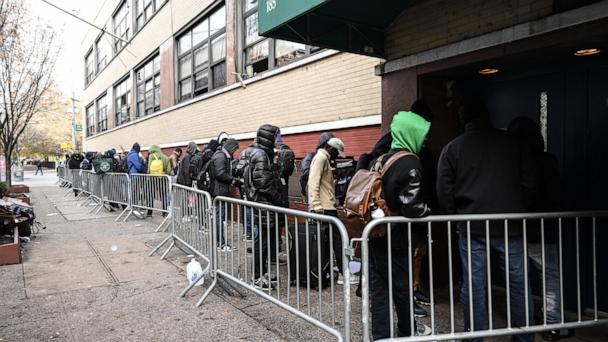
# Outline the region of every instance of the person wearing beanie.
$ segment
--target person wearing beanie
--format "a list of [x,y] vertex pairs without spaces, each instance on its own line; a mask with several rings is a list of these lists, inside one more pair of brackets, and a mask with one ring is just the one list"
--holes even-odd
[[[232,138],[228,138],[224,143],[213,155],[211,159],[210,177],[212,181],[211,194],[213,197],[222,196],[230,196],[230,187],[234,187],[239,188],[242,184],[240,179],[233,177],[232,168],[232,162],[234,153],[238,150],[239,146],[238,141]],[[225,239],[224,228],[224,218],[226,211],[225,206],[218,205],[216,208],[217,226],[216,228],[218,233],[217,246],[220,251],[231,251],[231,247]]]
[[128,171],[129,174],[145,174],[147,171],[144,160],[139,154],[141,150],[140,146],[137,142],[133,144],[132,148],[127,157],[127,161]]

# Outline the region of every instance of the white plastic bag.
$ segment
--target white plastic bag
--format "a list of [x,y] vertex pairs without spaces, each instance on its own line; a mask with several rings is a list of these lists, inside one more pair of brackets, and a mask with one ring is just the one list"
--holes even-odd
[[199,286],[203,284],[204,282],[203,271],[200,263],[194,258],[192,258],[190,262],[188,264],[186,269],[187,277],[188,280],[190,284],[197,282],[195,286]]

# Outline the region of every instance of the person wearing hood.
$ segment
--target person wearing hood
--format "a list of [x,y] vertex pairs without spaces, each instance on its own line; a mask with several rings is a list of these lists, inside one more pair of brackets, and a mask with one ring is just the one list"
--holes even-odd
[[[211,159],[215,152],[221,150],[220,146],[217,140],[213,139],[203,148],[202,152],[198,150],[191,158],[190,161],[190,175],[192,180],[196,182],[198,181],[199,174],[203,169],[204,165],[208,163]],[[200,185],[197,182],[197,187]]]
[[[438,166],[437,191],[439,203],[448,214],[471,214],[516,213],[526,212],[537,202],[539,185],[538,172],[529,148],[524,142],[511,133],[495,129],[490,124],[487,109],[479,97],[463,97],[458,110],[459,119],[465,128],[465,132],[443,147]],[[464,308],[465,328],[468,332],[473,324],[475,331],[488,329],[487,298],[487,261],[486,249],[488,248],[497,253],[496,261],[504,274],[505,257],[508,253],[509,263],[510,302],[512,327],[526,326],[525,298],[524,247],[520,222],[511,221],[506,228],[503,222],[491,221],[489,225],[490,240],[486,239],[486,225],[482,222],[464,222],[457,224],[463,279],[468,279],[470,273],[472,282],[463,282],[461,293],[461,301]],[[512,340],[525,341],[533,341],[534,334],[515,335]],[[533,325],[533,302],[529,300],[529,324]],[[473,298],[473,322],[470,322],[469,293]],[[508,251],[505,247],[505,235],[508,235]]]
[[[158,145],[152,145],[149,150],[148,161],[148,174],[158,174],[171,175],[171,167],[169,159],[162,151]],[[162,163],[162,171],[159,166],[155,168],[152,164],[157,160]]]
[[[561,297],[560,293],[558,249],[557,245],[558,237],[558,226],[556,220],[544,220],[544,241],[541,231],[541,225],[539,220],[527,220],[527,248],[530,265],[539,275],[543,275],[543,257],[546,289],[546,310],[547,324],[555,324],[561,322],[560,309],[561,305],[560,301]],[[540,125],[530,118],[521,116],[512,120],[508,127],[508,131],[514,134],[521,139],[531,148],[533,158],[539,171],[540,189],[540,195],[537,202],[528,209],[532,212],[553,212],[561,210],[561,185],[558,162],[555,156],[545,151]],[[543,331],[542,338],[548,341],[555,341],[568,334],[557,330]],[[544,245],[544,257],[543,254],[543,243]]]
[[[213,155],[210,162],[210,175],[212,183],[211,194],[213,197],[222,196],[226,197],[230,196],[230,187],[234,187],[239,188],[242,184],[240,179],[233,177],[231,164],[232,166],[233,155],[239,147],[238,141],[229,137],[224,143]],[[221,251],[232,251],[231,246],[226,242],[224,234],[226,207],[221,205],[216,206],[217,228],[217,248]]]
[[141,158],[140,153],[141,149],[139,144],[137,142],[133,144],[131,151],[128,154],[127,158],[128,174],[145,174],[147,170],[144,160]]
[[[384,166],[390,161],[394,164],[384,172],[382,179],[382,190],[388,209],[396,216],[403,216],[411,218],[419,218],[428,215],[430,211],[420,192],[423,176],[422,167],[418,155],[422,149],[431,124],[421,116],[411,111],[401,111],[394,116],[391,125],[391,144],[388,152],[377,159],[376,164]],[[387,236],[370,238],[370,289],[372,324],[372,332],[374,340],[390,337],[391,328],[390,321],[389,286],[393,287],[394,303],[397,314],[397,337],[427,334],[424,325],[417,326],[414,320],[414,331],[410,331],[410,307],[408,271],[408,260],[411,254],[408,248],[408,230],[405,225],[401,225],[391,230],[392,238],[391,250],[387,249]],[[389,284],[389,252],[392,259],[392,284]]]
[[183,157],[179,165],[178,170],[177,179],[177,183],[184,186],[191,187],[193,180],[191,176],[190,169],[191,159],[197,152],[197,146],[195,142],[189,142],[186,153]]
[[[279,206],[283,204],[280,188],[280,178],[277,169],[273,163],[275,145],[279,130],[276,126],[265,124],[258,128],[254,142],[241,154],[241,160],[246,160],[250,172],[244,171],[244,196],[249,200],[254,202]],[[270,248],[275,248],[274,244],[278,233],[278,226],[274,215],[266,211],[253,210],[254,222],[261,222],[262,226],[258,228],[258,232],[251,249],[253,255],[254,273],[253,285],[260,289],[269,290],[273,288],[272,281],[276,278],[268,273],[267,265],[269,240],[271,244]]]

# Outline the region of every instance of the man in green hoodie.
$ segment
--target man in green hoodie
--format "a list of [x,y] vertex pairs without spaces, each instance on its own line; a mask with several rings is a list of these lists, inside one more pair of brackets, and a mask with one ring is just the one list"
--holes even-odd
[[[370,270],[372,333],[374,340],[390,337],[389,285],[393,287],[394,303],[398,317],[397,330],[398,336],[410,336],[427,334],[417,327],[413,317],[410,318],[408,268],[408,259],[411,254],[408,249],[408,230],[406,224],[399,227],[393,226],[391,233],[391,249],[387,249],[387,236],[370,239]],[[396,114],[393,119],[391,126],[392,143],[390,151],[386,154],[379,157],[378,161],[384,166],[390,159],[392,164],[384,173],[382,181],[382,190],[388,207],[394,215],[415,218],[424,217],[430,213],[428,206],[421,198],[422,166],[417,156],[421,150],[430,128],[430,123],[420,116],[412,112],[403,111]],[[392,255],[392,284],[389,284],[389,271],[388,252]],[[414,332],[410,327],[413,322]]]
[[[149,150],[148,161],[148,174],[155,175],[166,175],[171,176],[172,172],[170,161],[168,157],[164,154],[158,145],[152,145]],[[163,206],[163,210],[167,210],[167,197],[165,180],[162,180],[156,183],[161,189],[158,190],[158,193]],[[147,214],[148,218],[152,216],[152,211],[148,210]],[[162,217],[166,216],[166,212],[163,212]],[[153,205],[153,203],[148,203],[149,206]]]

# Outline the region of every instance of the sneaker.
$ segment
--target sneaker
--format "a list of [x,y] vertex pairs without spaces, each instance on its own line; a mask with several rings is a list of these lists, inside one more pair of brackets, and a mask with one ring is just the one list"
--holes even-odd
[[274,285],[270,282],[263,276],[253,280],[253,286],[258,289],[266,291],[270,291],[270,290],[274,289]]
[[416,303],[414,303],[414,316],[418,318],[422,318],[427,316],[428,314],[426,310]]
[[219,252],[232,252],[233,250],[234,249],[230,246],[228,245],[224,245],[222,246],[218,246],[217,249]]
[[248,242],[249,242],[253,241],[252,237],[250,236],[252,235],[246,235],[243,239],[243,241]]
[[429,296],[419,290],[418,290],[414,292],[414,297],[417,303],[423,305],[430,306],[430,301],[431,303]]
[[430,327],[424,324],[418,323],[416,325],[416,329],[415,336],[426,336],[431,335],[432,331]]
[[271,263],[280,265],[286,265],[287,263],[287,261],[286,256],[282,255],[278,255],[280,256],[277,259],[275,256],[271,256]]
[[132,212],[135,217],[139,219],[143,219],[145,218],[143,214],[139,211],[137,210],[133,210],[133,212]]
[[[350,279],[350,285],[358,285],[359,281],[359,277],[360,276],[351,274]],[[337,282],[338,285],[344,285],[344,281],[343,276],[342,274],[339,274]]]
[[556,341],[566,337],[570,337],[574,335],[574,331],[571,329],[563,329],[561,330],[552,330],[543,332],[541,336],[544,341]]

